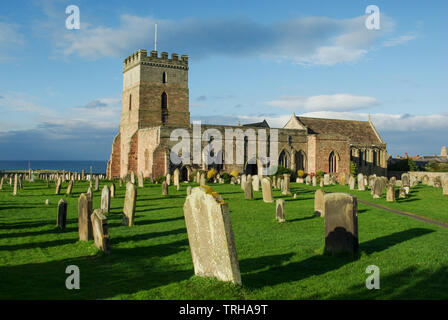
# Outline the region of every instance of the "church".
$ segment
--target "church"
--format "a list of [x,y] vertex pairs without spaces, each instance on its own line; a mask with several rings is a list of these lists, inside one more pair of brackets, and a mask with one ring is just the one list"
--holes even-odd
[[[107,167],[107,177],[112,178],[122,178],[132,171],[136,174],[142,172],[144,177],[155,177],[164,176],[179,167],[182,179],[186,180],[194,169],[207,170],[214,166],[218,171],[229,172],[233,170],[252,174],[260,174],[262,162],[250,156],[247,149],[252,139],[258,148],[256,137],[243,135],[240,142],[244,145],[244,160],[238,165],[236,160],[230,163],[224,162],[210,165],[205,161],[200,163],[174,164],[170,161],[170,151],[178,141],[171,141],[170,136],[174,129],[183,128],[193,137],[193,126],[190,122],[188,74],[189,67],[187,55],[171,54],[170,58],[167,52],[150,51],[149,56],[146,50],[141,49],[124,59],[123,72],[122,107],[119,133],[114,138],[110,157]],[[290,169],[295,173],[300,169],[309,174],[322,171],[336,176],[341,173],[350,174],[350,162],[355,162],[359,172],[367,174],[387,175],[387,156],[386,145],[370,119],[366,121],[340,120],[304,117],[293,115],[283,128],[271,128],[266,121],[243,125],[201,125],[202,132],[211,128],[219,130],[223,136],[226,129],[249,131],[248,129],[257,132],[261,129],[266,130],[269,150],[270,132],[275,129],[278,136],[278,164]],[[201,138],[201,145],[204,149],[211,142]],[[224,158],[224,154],[231,152],[223,147],[222,153],[218,156]],[[231,153],[235,157],[237,140]]]

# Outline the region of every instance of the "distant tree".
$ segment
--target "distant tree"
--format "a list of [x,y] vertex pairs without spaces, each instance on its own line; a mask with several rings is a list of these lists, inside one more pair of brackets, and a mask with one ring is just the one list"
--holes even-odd
[[413,159],[408,159],[408,166],[409,170],[407,171],[418,171],[419,169],[419,167],[418,167]]

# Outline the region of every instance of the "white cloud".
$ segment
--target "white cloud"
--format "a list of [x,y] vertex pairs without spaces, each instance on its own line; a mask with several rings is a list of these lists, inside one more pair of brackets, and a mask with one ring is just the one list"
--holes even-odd
[[337,111],[348,111],[361,109],[371,107],[376,105],[379,103],[377,99],[367,96],[359,96],[348,94],[335,94],[331,95],[321,95],[306,97],[295,97],[291,96],[283,97],[277,100],[268,101],[267,104],[273,106],[297,111],[301,110],[314,111],[330,110]]
[[18,47],[22,47],[25,42],[25,38],[19,30],[18,25],[9,23],[1,22],[0,20],[0,61],[8,61],[14,57],[14,53]]
[[383,46],[387,47],[391,47],[401,45],[407,42],[417,38],[417,35],[415,34],[407,34],[409,35],[404,35],[392,38],[387,40],[383,42]]
[[365,16],[346,19],[334,19],[326,17],[309,17],[293,19],[277,22],[268,25],[242,18],[200,19],[194,18],[179,20],[158,19],[125,14],[120,16],[118,26],[93,26],[84,21],[81,29],[76,32],[65,32],[55,35],[59,50],[66,56],[75,55],[86,58],[93,59],[104,57],[125,57],[138,48],[152,49],[154,38],[154,23],[158,23],[159,40],[158,47],[165,51],[175,51],[180,49],[195,58],[213,55],[240,56],[258,56],[271,59],[291,61],[295,63],[307,65],[330,65],[347,62],[356,62],[368,53],[378,39],[384,36],[393,29],[395,23],[389,18],[383,15],[381,30],[367,30],[364,25]]

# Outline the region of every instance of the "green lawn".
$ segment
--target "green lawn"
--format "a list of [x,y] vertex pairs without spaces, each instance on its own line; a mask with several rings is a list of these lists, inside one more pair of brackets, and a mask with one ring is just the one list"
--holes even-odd
[[[343,256],[322,256],[324,241],[324,220],[313,215],[314,187],[292,183],[291,191],[298,194],[297,200],[283,195],[278,191],[273,192],[276,199],[284,196],[287,222],[279,225],[275,220],[275,204],[263,203],[261,192],[255,192],[255,201],[245,200],[240,186],[211,184],[229,202],[243,285],[239,287],[214,280],[195,277],[182,210],[186,192],[186,183],[177,191],[171,185],[169,197],[161,197],[161,185],[148,184],[138,190],[136,225],[132,227],[121,226],[121,214],[125,189],[117,187],[117,195],[112,201],[109,217],[109,231],[111,239],[111,255],[99,254],[92,242],[78,242],[77,217],[77,197],[88,189],[88,182],[76,182],[73,196],[54,195],[54,183],[48,190],[44,182],[24,183],[24,188],[16,197],[12,197],[12,188],[6,184],[0,192],[0,299],[448,299],[448,229],[359,204],[359,227],[360,257],[356,260]],[[436,218],[443,205],[436,203],[447,200],[436,195],[429,199],[424,195],[432,193],[425,187],[417,187],[413,193],[414,201],[393,204],[398,208],[415,213],[418,208],[424,208]],[[366,290],[366,267],[373,264],[381,268],[381,290]],[[81,290],[66,290],[65,285],[67,265],[76,265],[80,268]],[[63,231],[56,230],[57,201],[63,197],[68,201],[67,228]],[[94,193],[94,207],[99,208],[101,191]],[[348,187],[332,186],[324,189],[331,191],[343,190],[348,191]],[[359,195],[373,201],[368,191]],[[51,204],[46,207],[44,199],[50,199]]]

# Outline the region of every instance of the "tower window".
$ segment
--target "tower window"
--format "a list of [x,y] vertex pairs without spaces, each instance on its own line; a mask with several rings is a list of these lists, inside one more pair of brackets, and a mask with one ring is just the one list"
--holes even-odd
[[162,123],[165,124],[167,120],[168,116],[167,103],[167,95],[164,91],[161,97],[161,103],[162,119]]
[[163,72],[162,81],[162,83],[167,83],[167,76],[166,72]]

